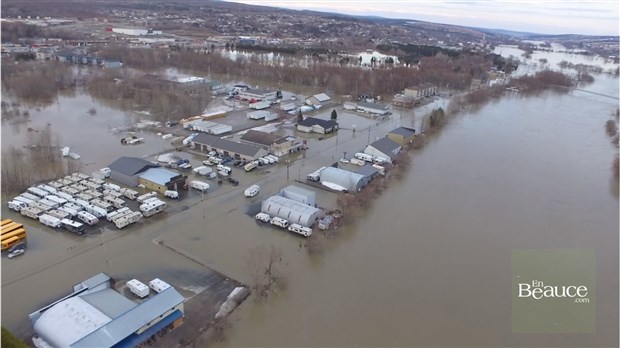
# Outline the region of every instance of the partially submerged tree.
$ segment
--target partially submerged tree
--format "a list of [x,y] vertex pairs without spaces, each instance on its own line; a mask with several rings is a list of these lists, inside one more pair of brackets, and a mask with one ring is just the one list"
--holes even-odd
[[274,246],[267,247],[263,246],[259,246],[250,250],[247,261],[248,268],[251,276],[251,287],[256,293],[262,297],[266,297],[271,293],[277,293],[277,289],[282,289],[286,288],[287,276],[285,273],[285,262],[283,261],[281,249]]
[[335,109],[331,112],[331,118],[332,120],[336,120],[337,118],[337,113]]

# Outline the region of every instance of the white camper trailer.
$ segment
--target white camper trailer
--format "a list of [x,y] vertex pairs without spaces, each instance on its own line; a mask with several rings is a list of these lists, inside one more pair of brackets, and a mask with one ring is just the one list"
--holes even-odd
[[150,292],[149,287],[144,284],[136,279],[133,279],[127,282],[127,286],[130,290],[130,291],[136,295],[141,298],[148,296]]

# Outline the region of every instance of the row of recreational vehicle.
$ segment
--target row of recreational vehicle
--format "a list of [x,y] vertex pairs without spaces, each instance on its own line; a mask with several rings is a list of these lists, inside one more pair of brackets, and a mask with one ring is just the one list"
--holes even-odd
[[281,228],[286,228],[288,231],[299,234],[305,237],[309,237],[312,233],[312,229],[295,223],[289,225],[288,220],[278,217],[272,217],[268,214],[260,212],[254,217],[260,221],[268,223]]

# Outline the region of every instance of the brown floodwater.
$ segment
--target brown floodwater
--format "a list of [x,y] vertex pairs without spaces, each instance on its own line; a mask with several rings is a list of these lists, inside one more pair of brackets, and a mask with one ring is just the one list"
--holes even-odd
[[[536,97],[507,96],[476,111],[457,117],[421,151],[416,154],[404,179],[393,182],[365,214],[328,241],[323,253],[310,255],[303,246],[303,240],[285,232],[256,223],[247,213],[250,205],[348,152],[347,157],[396,126],[417,126],[422,110],[398,113],[393,119],[379,124],[339,111],[342,123],[357,123],[357,132],[343,128],[336,136],[312,143],[304,158],[287,168],[282,164],[261,173],[235,174],[242,184],[237,188],[228,187],[206,195],[205,200],[177,214],[151,218],[143,227],[126,230],[105,230],[98,236],[82,238],[50,230],[27,218],[30,250],[15,260],[2,259],[2,324],[22,336],[30,334],[26,315],[66,293],[74,283],[102,270],[116,277],[170,277],[181,283],[200,271],[200,266],[156,243],[160,241],[237,280],[250,283],[246,257],[254,247],[275,245],[283,251],[289,286],[265,302],[247,301],[233,313],[233,326],[218,347],[279,346],[411,346],[490,346],[618,346],[618,201],[611,182],[611,162],[616,150],[604,133],[604,124],[617,105],[617,100],[577,91],[566,94],[547,93]],[[511,330],[511,250],[521,248],[594,248],[597,253],[597,321],[595,334],[553,335],[514,334]],[[110,128],[129,124],[134,118],[100,105],[86,96],[78,96],[31,115],[33,125],[42,126],[49,122],[56,131],[61,132],[64,144],[73,146],[93,171],[122,155],[142,156],[169,148],[168,143],[145,132],[146,145],[121,146]],[[2,146],[22,141],[27,127],[2,123]],[[602,75],[588,89],[618,96],[618,79]],[[335,194],[317,190],[319,206],[335,208]],[[245,200],[241,191],[253,182],[262,186],[260,196]],[[94,105],[99,111],[92,117],[85,112]],[[187,283],[187,291],[197,290],[200,284]],[[12,217],[2,205],[3,216]]]

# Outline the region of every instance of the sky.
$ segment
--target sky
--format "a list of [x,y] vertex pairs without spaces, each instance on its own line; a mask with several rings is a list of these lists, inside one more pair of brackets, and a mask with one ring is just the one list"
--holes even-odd
[[388,0],[320,0],[308,1],[286,0],[231,0],[235,2],[258,5],[341,13],[353,15],[371,15],[392,18],[410,19],[449,24],[487,28],[550,34],[620,35],[619,0],[515,0],[511,1],[503,0],[402,0],[398,1]]

